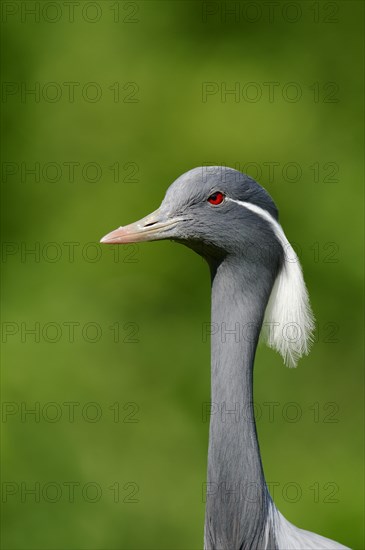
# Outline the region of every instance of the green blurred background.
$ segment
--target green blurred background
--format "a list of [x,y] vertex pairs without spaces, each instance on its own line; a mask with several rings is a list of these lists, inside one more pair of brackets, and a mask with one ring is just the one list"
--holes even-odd
[[[209,272],[203,261],[185,248],[166,242],[115,249],[94,244],[106,233],[157,208],[170,182],[192,167],[211,163],[236,167],[250,174],[269,190],[280,210],[281,222],[301,258],[318,325],[317,340],[312,352],[294,371],[285,368],[275,353],[261,346],[256,359],[255,386],[260,441],[266,478],[274,487],[275,502],[289,521],[359,549],[363,547],[362,263],[363,140],[362,77],[363,2],[135,2],[80,2],[72,5],[61,2],[2,2],[3,138],[2,143],[3,295],[2,445],[3,453],[2,548],[12,550],[121,549],[150,550],[202,548],[208,424],[201,415],[209,396],[209,343],[202,340],[202,324],[210,320]],[[223,95],[236,86],[238,95]]]

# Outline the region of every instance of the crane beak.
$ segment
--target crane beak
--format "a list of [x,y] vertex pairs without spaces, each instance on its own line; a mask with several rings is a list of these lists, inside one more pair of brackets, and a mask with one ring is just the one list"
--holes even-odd
[[124,244],[167,239],[171,238],[171,231],[177,224],[179,220],[175,218],[169,219],[162,215],[161,210],[159,209],[135,223],[120,227],[104,236],[100,241],[101,243],[108,244]]

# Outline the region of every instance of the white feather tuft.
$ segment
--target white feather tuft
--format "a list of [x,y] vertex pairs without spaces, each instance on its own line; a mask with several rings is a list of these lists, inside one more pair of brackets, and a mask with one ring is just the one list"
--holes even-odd
[[275,282],[270,297],[265,313],[264,324],[266,343],[281,354],[286,365],[290,367],[296,367],[298,361],[303,355],[308,354],[313,340],[313,332],[315,324],[313,315],[310,305],[308,293],[303,277],[301,266],[298,258],[292,247],[286,238],[281,226],[277,224],[278,228],[275,232],[283,246],[284,252],[284,262]]
[[284,255],[284,262],[275,282],[270,297],[265,313],[262,335],[268,346],[280,353],[287,367],[296,367],[298,361],[304,354],[308,354],[313,340],[313,334],[315,323],[309,300],[308,292],[304,281],[300,262],[294,250],[286,237],[280,224],[265,210],[251,203],[230,199],[254,212],[262,217],[270,223],[276,236],[283,247]]

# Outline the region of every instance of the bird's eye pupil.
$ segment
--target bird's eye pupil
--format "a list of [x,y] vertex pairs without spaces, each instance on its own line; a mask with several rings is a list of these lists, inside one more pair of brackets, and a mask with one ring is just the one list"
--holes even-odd
[[213,205],[217,205],[221,204],[224,199],[224,194],[220,192],[215,192],[208,198],[208,202]]

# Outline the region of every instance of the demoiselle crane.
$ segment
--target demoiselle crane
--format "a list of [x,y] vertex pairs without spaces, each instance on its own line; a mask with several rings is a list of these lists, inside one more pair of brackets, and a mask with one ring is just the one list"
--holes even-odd
[[210,421],[204,546],[206,550],[240,550],[343,549],[347,547],[314,533],[297,528],[283,517],[271,499],[264,477],[255,423],[253,400],[253,365],[259,334],[263,333],[268,345],[280,353],[287,366],[294,367],[301,356],[309,352],[314,322],[300,264],[278,221],[278,211],[268,192],[251,178],[234,169],[222,167],[203,167],[193,169],[179,177],[168,189],[159,208],[141,220],[111,232],[102,239],[101,243],[133,243],[169,239],[186,245],[205,258],[209,265],[211,273],[212,327],[241,327],[244,337],[221,338],[221,330],[211,330],[211,401],[229,410],[235,409],[236,404],[245,405],[245,418],[237,420],[237,415],[226,415],[223,423],[220,415],[211,415]]

